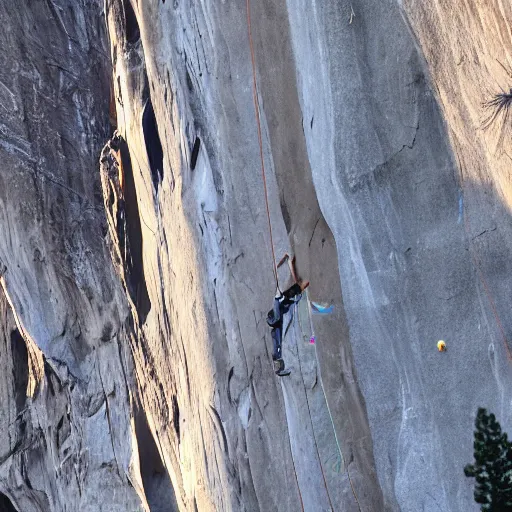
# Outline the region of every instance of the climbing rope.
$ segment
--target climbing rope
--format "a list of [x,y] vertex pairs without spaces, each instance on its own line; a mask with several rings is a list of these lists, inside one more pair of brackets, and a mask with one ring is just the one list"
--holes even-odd
[[257,126],[260,155],[262,176],[266,207],[266,211],[268,222],[272,259],[273,271],[277,289],[280,291],[274,246],[272,226],[270,214],[267,185],[264,158],[260,114],[258,96],[256,72],[255,57],[252,35],[250,9],[250,0],[246,0],[248,33],[249,42],[251,57],[253,80],[253,96]]
[[302,512],[305,512],[304,504],[302,494],[301,492],[295,465],[295,462],[293,456],[293,451],[292,449],[290,436],[288,436],[289,445],[290,447],[291,459],[295,477],[298,492],[300,500]]
[[[342,464],[346,469],[349,482],[354,499],[357,505],[359,512],[362,512],[359,500],[357,496],[348,465],[346,464],[344,455],[340,445],[331,411],[324,387],[320,371],[320,382],[332,427],[336,443]],[[311,337],[315,338],[312,315],[308,289],[305,292],[305,297],[307,302],[308,318],[311,331]],[[302,327],[303,324],[300,317],[300,312],[299,305],[297,302],[297,313],[296,318],[297,318],[302,337],[304,340],[308,338],[304,334]],[[302,376],[302,368],[300,358],[299,349],[297,353]],[[309,403],[305,386],[304,380],[303,380],[308,408],[309,411]],[[317,357],[317,367],[320,368],[320,366]],[[315,355],[316,353],[316,339],[315,341]],[[325,476],[322,469],[322,473],[325,481]],[[317,448],[317,454],[318,452],[318,446]]]
[[[274,245],[272,225],[270,213],[264,158],[260,116],[257,86],[255,58],[252,35],[250,9],[250,0],[246,0],[247,16],[248,36],[251,56],[251,60],[253,79],[253,97],[257,127],[262,176],[265,199],[266,211],[270,240],[272,262],[272,266],[277,290],[280,291]],[[295,465],[291,444],[291,440],[289,439],[292,464],[295,476],[296,483],[301,505],[302,512],[304,512],[304,505]]]
[[[318,447],[314,426],[312,425],[313,438],[321,471],[328,500],[332,511],[334,512],[334,509],[329,492],[327,482],[324,471]],[[297,354],[299,365],[300,370],[300,374],[302,379],[308,412],[309,417],[312,418],[308,395],[302,371],[302,367],[300,357],[300,350],[297,346]],[[297,312],[296,318],[299,313],[298,303],[296,304]],[[292,321],[290,319],[290,324]]]
[[[270,213],[263,147],[257,85],[255,58],[252,35],[250,9],[250,0],[246,0],[248,33],[253,79],[253,97],[257,126],[261,165],[262,176],[270,240],[273,270],[277,289],[280,290],[274,246],[272,225]],[[347,474],[353,494],[359,510],[361,512],[360,504],[356,494],[350,474],[348,466],[345,465],[345,460],[339,444],[333,420],[322,383],[322,389],[328,410],[341,459],[347,470]],[[332,510],[334,511],[328,489],[319,453],[315,435],[314,440],[327,494]],[[304,506],[301,494],[292,453],[292,461],[300,497],[302,509],[304,512]],[[309,409],[309,403],[306,390],[305,388],[308,411]],[[308,309],[310,307],[308,298]],[[301,364],[299,355],[299,366]],[[304,388],[305,384],[303,380]]]

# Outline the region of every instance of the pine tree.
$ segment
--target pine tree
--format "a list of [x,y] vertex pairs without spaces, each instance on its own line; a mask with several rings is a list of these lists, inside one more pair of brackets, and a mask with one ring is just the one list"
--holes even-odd
[[502,433],[501,427],[493,414],[488,414],[485,409],[479,408],[475,422],[474,443],[474,453],[475,463],[467,465],[464,469],[465,476],[476,478],[474,494],[475,501],[482,505],[481,512],[512,512],[512,444],[508,441],[506,433]]

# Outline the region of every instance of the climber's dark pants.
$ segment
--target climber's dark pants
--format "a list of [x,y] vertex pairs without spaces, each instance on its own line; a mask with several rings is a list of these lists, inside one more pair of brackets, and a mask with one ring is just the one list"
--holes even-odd
[[277,360],[282,359],[282,341],[283,321],[283,317],[289,310],[292,305],[296,302],[295,297],[301,294],[301,287],[297,284],[294,285],[282,293],[282,297],[275,297],[273,308],[267,315],[267,322],[272,329],[271,334],[273,342],[273,360]]
[[281,322],[281,326],[272,328],[271,333],[272,338],[273,342],[273,352],[272,356],[274,360],[282,359],[282,320]]

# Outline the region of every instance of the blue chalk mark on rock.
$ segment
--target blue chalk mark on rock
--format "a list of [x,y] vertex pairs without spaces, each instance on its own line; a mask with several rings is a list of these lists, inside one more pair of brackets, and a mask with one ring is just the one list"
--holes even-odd
[[459,192],[459,207],[458,224],[460,224],[462,220],[463,216],[463,194],[462,190],[460,191]]

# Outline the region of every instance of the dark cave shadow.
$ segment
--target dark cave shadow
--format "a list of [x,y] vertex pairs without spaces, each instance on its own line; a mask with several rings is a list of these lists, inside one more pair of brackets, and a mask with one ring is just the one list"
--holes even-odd
[[151,172],[152,182],[157,192],[163,179],[163,150],[158,130],[155,114],[152,103],[151,98],[148,98],[143,112],[142,123],[143,134]]
[[2,493],[0,493],[0,512],[18,512],[8,497]]

